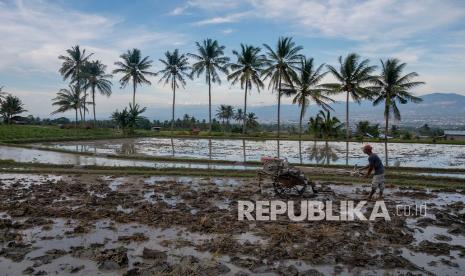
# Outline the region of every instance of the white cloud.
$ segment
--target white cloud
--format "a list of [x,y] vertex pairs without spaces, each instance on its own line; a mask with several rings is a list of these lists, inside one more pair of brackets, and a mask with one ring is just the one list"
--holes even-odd
[[427,30],[431,30],[448,24],[463,19],[465,14],[464,3],[457,1],[448,1],[426,0],[421,1],[385,0],[370,0],[366,1],[344,0],[289,0],[285,1],[277,0],[250,0],[257,16],[279,21],[285,20],[316,34],[334,37],[343,37],[355,40],[364,40],[398,38],[407,38],[411,35]]
[[220,11],[229,10],[237,8],[242,4],[240,0],[235,1],[227,0],[217,0],[213,1],[209,0],[190,0],[185,3],[174,8],[169,14],[174,16],[186,14],[189,9],[198,9],[208,11]]
[[247,17],[251,14],[248,12],[240,12],[238,13],[234,13],[224,16],[219,16],[206,19],[195,22],[194,25],[200,26],[221,24],[230,23],[236,22],[243,18]]
[[228,28],[221,30],[221,34],[222,33],[226,35],[230,34],[234,32],[235,32],[235,30],[231,28]]
[[57,72],[60,62],[57,57],[72,46],[78,44],[96,54],[95,56],[110,65],[116,60],[121,52],[133,47],[146,48],[163,47],[169,45],[177,46],[185,43],[186,39],[183,34],[171,32],[154,32],[142,27],[129,29],[121,28],[122,19],[87,13],[79,12],[68,9],[64,9],[52,3],[38,0],[25,1],[17,0],[16,2],[6,3],[0,2],[0,37],[4,38],[0,44],[0,70],[16,70],[20,72]]

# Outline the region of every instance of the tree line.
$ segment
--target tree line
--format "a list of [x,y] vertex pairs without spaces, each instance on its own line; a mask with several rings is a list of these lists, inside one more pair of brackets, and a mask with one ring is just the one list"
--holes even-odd
[[[300,106],[299,134],[301,134],[303,121],[309,105],[312,101],[323,110],[318,119],[314,117],[314,123],[324,128],[325,119],[330,115],[332,96],[343,93],[346,98],[345,135],[348,140],[350,136],[349,114],[349,103],[351,99],[356,102],[366,99],[373,101],[374,105],[384,104],[385,133],[389,132],[389,118],[401,119],[398,104],[422,101],[411,93],[411,89],[424,83],[414,79],[419,75],[415,72],[405,73],[406,64],[395,58],[380,60],[380,66],[372,65],[369,59],[365,59],[354,53],[339,57],[337,66],[322,64],[316,64],[313,58],[302,55],[303,47],[295,43],[291,37],[280,37],[274,47],[264,43],[261,47],[242,43],[238,50],[232,50],[233,60],[225,54],[225,47],[216,40],[208,39],[196,43],[196,52],[183,54],[177,49],[166,51],[163,58],[159,60],[164,67],[158,72],[152,72],[153,60],[148,56],[144,56],[139,49],[131,49],[120,55],[120,60],[115,62],[116,69],[109,74],[106,66],[100,60],[92,60],[94,53],[88,53],[77,45],[67,50],[65,55],[58,56],[62,63],[59,73],[69,82],[68,88],[59,90],[52,104],[58,107],[53,114],[74,110],[76,125],[79,117],[84,121],[88,108],[92,106],[94,125],[96,121],[96,93],[109,97],[112,92],[112,76],[118,74],[121,87],[132,86],[132,103],[121,111],[114,112],[111,117],[125,127],[132,127],[146,109],[136,103],[136,89],[142,85],[151,85],[150,77],[159,77],[159,82],[172,87],[172,112],[171,129],[174,128],[177,89],[186,87],[188,79],[204,77],[208,87],[209,103],[209,131],[211,132],[212,121],[211,98],[213,84],[220,84],[224,78],[232,85],[238,85],[244,92],[244,98],[242,122],[242,132],[246,134],[248,126],[247,98],[254,89],[258,92],[264,89],[266,81],[268,89],[277,95],[277,139],[281,133],[281,101],[283,96],[292,98],[293,103]],[[330,83],[324,81],[326,75],[331,75],[337,81]]]

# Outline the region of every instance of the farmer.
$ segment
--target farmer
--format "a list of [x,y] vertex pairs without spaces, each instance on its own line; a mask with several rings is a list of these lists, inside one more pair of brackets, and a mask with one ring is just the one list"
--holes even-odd
[[375,193],[377,188],[379,191],[379,198],[383,198],[384,182],[385,181],[384,174],[384,168],[383,164],[381,160],[377,154],[373,153],[373,149],[372,146],[367,144],[363,148],[363,152],[368,155],[368,159],[369,163],[368,165],[362,168],[362,170],[368,170],[364,177],[367,178],[369,177],[372,171],[374,171],[374,175],[372,179],[372,189],[368,197],[369,201]]

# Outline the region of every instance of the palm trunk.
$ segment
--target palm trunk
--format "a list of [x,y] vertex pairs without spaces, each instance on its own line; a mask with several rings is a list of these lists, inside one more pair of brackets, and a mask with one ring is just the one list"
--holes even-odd
[[[277,137],[279,140],[280,136],[280,113],[281,95],[281,75],[279,76],[278,89],[278,107],[277,130]],[[279,148],[278,150],[278,157],[279,155]]]
[[85,88],[84,92],[84,96],[83,109],[83,124],[87,123],[86,122],[86,117],[85,119],[86,113],[85,115],[86,111],[86,101],[87,91]]
[[133,106],[135,106],[135,101],[136,87],[136,83],[133,77]]
[[209,133],[210,135],[212,130],[211,113],[211,81],[210,74],[208,71],[208,78],[209,94]]
[[304,105],[302,105],[301,110],[301,112],[299,122],[299,141],[301,140],[302,132],[302,122],[304,115]]
[[247,116],[246,118],[247,101],[248,84],[246,81],[246,84],[244,98],[244,106],[243,123],[243,135],[247,134],[246,133],[246,122]]
[[348,165],[349,149],[349,140],[350,134],[349,117],[349,95],[350,95],[349,91],[347,91],[346,104],[346,165]]
[[246,159],[246,154],[245,143],[245,139],[242,139],[243,149],[243,156],[244,164],[247,160]]
[[77,128],[78,120],[78,108],[76,108],[75,111],[75,128]]
[[281,74],[279,75],[278,92],[278,114],[277,131],[277,153],[278,159],[280,156],[280,119],[280,114],[281,96]]
[[349,123],[349,95],[350,95],[349,91],[347,91],[346,104],[346,140],[349,141],[350,130]]
[[92,89],[92,93],[93,109],[94,124],[94,128],[96,128],[96,114],[95,99],[95,87],[93,84]]
[[174,125],[175,109],[175,92],[176,88],[175,83],[175,77],[173,77],[172,84],[173,96],[172,113],[171,130],[171,134],[173,134],[174,129]]
[[388,152],[387,137],[388,131],[389,117],[389,113],[388,108],[386,105],[385,118],[385,135],[384,139],[385,145],[385,165],[388,166]]

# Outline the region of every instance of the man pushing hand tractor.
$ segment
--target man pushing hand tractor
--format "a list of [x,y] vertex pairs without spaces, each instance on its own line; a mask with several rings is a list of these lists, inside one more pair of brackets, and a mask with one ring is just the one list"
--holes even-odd
[[367,178],[370,176],[371,172],[375,172],[372,179],[371,191],[368,197],[368,200],[371,200],[377,189],[379,189],[379,198],[383,198],[384,184],[385,180],[384,175],[384,166],[381,160],[377,154],[373,153],[373,149],[371,145],[368,144],[363,147],[363,152],[368,155],[368,160],[369,164],[360,170],[368,170],[364,177]]

